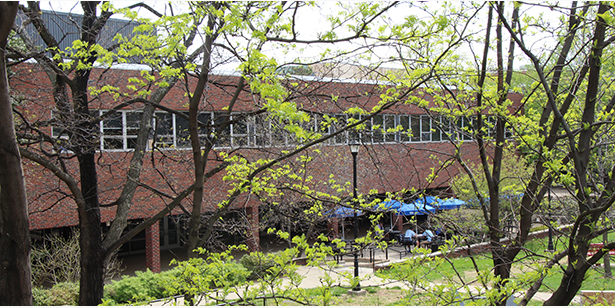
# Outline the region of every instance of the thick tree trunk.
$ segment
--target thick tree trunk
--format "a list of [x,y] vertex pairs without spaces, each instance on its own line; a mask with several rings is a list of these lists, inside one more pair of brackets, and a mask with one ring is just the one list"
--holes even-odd
[[580,289],[585,275],[586,269],[580,268],[576,268],[569,264],[568,268],[564,271],[562,279],[558,288],[552,295],[544,304],[546,306],[565,306],[569,305],[574,298],[577,293]]
[[18,148],[13,125],[13,117],[6,70],[5,56],[4,52],[10,31],[17,12],[18,2],[0,2],[0,263],[0,305],[14,306],[19,305],[32,305],[29,230],[26,191]]
[[79,161],[81,176],[81,189],[83,193],[85,201],[85,208],[79,211],[80,242],[81,256],[81,263],[80,290],[79,305],[84,306],[92,306],[100,304],[103,295],[105,260],[102,245],[102,235],[100,217],[100,213],[97,189],[97,181],[95,161],[93,152],[79,156]]

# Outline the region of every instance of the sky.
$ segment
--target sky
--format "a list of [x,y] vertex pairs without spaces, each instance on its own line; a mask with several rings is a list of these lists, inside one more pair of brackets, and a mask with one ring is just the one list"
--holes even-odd
[[[326,48],[349,48],[353,45],[347,44],[338,44],[334,46],[328,45],[319,45],[301,46],[301,50],[297,52],[283,53],[279,50],[273,49],[266,51],[276,56],[282,62],[291,60],[299,56],[310,56],[315,57]],[[320,31],[327,23],[322,13],[314,8],[310,14],[306,14],[299,16],[299,26],[297,27],[302,34],[308,34],[312,35]],[[78,2],[74,1],[40,1],[41,9],[67,12],[82,13],[82,9]],[[387,13],[387,17],[394,21],[403,20],[409,12],[416,15],[418,11],[410,9],[408,4],[402,4],[400,7]],[[543,8],[534,8],[522,11],[522,17],[536,16],[541,13],[549,20],[555,21],[550,9],[546,6]],[[552,38],[548,38],[540,37],[541,33],[537,33],[532,37],[527,37],[529,45],[536,47],[545,47],[555,43]],[[317,4],[327,13],[335,11],[335,1],[321,1]],[[144,1],[149,5],[158,10],[163,11],[167,10],[166,1]],[[394,51],[382,48],[376,53],[380,56],[385,58],[394,54]],[[139,2],[137,1],[111,1],[117,7],[123,7]],[[146,17],[155,17],[151,13],[146,10],[141,8],[138,12]],[[233,70],[236,65],[229,65],[222,68],[225,70]],[[517,67],[527,64],[527,61],[517,61]],[[460,52],[466,57],[472,53],[462,51]],[[434,8],[439,4],[434,3]],[[388,66],[395,66],[393,63]]]

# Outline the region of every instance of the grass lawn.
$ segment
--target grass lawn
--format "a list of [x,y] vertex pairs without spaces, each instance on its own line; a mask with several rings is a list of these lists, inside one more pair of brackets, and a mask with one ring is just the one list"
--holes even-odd
[[[428,281],[438,283],[455,282],[456,286],[462,283],[470,283],[474,285],[479,285],[476,280],[478,276],[476,272],[475,266],[482,271],[490,271],[493,266],[490,254],[474,255],[475,264],[469,257],[450,259],[451,263],[444,262],[434,267],[421,267],[414,269],[421,276]],[[615,290],[615,279],[611,278],[605,278],[603,267],[594,267],[588,271],[581,290]],[[517,262],[513,267],[513,277],[519,277],[529,272],[533,272],[537,264],[543,264],[547,262],[545,258],[534,256],[530,253],[522,252],[517,257]],[[542,292],[552,292],[556,289],[560,282],[562,277],[562,268],[556,265],[545,279],[539,291]],[[530,241],[526,246],[529,250],[547,256],[546,250],[548,238]],[[566,243],[559,241],[555,241],[555,249],[565,247]],[[564,258],[560,263],[562,267],[568,266]],[[529,305],[538,305],[543,303],[536,301],[532,301]],[[520,287],[520,290],[526,290],[530,285]],[[615,238],[615,234],[611,234],[608,239]],[[612,263],[615,271],[615,261],[611,261]],[[385,276],[382,274],[378,274],[380,277]]]

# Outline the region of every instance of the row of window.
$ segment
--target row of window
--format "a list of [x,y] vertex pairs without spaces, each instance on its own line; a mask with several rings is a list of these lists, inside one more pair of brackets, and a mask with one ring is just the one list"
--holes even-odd
[[[451,140],[471,140],[474,118],[458,117],[456,123],[452,123],[445,117],[433,118],[427,115],[398,115],[384,114],[375,116],[366,122],[360,129],[343,132],[327,141],[327,144],[347,144],[349,140],[358,138],[364,143],[384,143],[437,142]],[[284,128],[284,124],[269,118],[265,115],[250,116],[230,115],[231,124],[224,130],[219,132],[215,130],[225,119],[222,113],[200,113],[197,118],[200,122],[209,124],[208,128],[199,128],[199,135],[203,142],[214,136],[219,136],[214,147],[223,148],[293,146],[304,142],[292,134],[288,133]],[[100,146],[102,150],[129,150],[135,147],[142,111],[119,111],[100,122]],[[191,148],[188,120],[178,115],[164,112],[156,112],[153,121],[154,133],[151,137],[150,149],[154,144],[158,147]],[[324,135],[332,134],[346,127],[350,118],[361,119],[358,115],[350,116],[342,114],[334,115],[311,115],[311,121],[301,124],[305,130]],[[487,117],[488,127],[493,127],[495,117]],[[60,134],[58,129],[52,129],[52,135],[57,138]],[[492,134],[494,129],[490,128],[488,133]],[[101,109],[100,114],[105,113]],[[511,136],[507,131],[507,137]]]

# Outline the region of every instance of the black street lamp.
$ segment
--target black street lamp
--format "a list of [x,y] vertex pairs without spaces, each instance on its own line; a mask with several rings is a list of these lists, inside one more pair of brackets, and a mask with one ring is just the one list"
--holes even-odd
[[[355,140],[353,140],[349,143],[350,151],[353,157],[353,197],[356,203],[357,197],[357,155],[360,148],[360,144]],[[355,248],[354,253],[354,277],[357,282],[357,286],[352,289],[354,292],[361,291],[360,283],[358,281],[359,272],[358,259],[358,252]],[[358,222],[357,211],[355,207],[354,212],[354,234],[355,244],[358,237]]]
[[552,226],[552,219],[551,214],[552,216],[551,203],[551,187],[549,187],[548,194],[548,209],[549,213],[548,218],[548,245],[547,250],[551,252],[554,251]]

